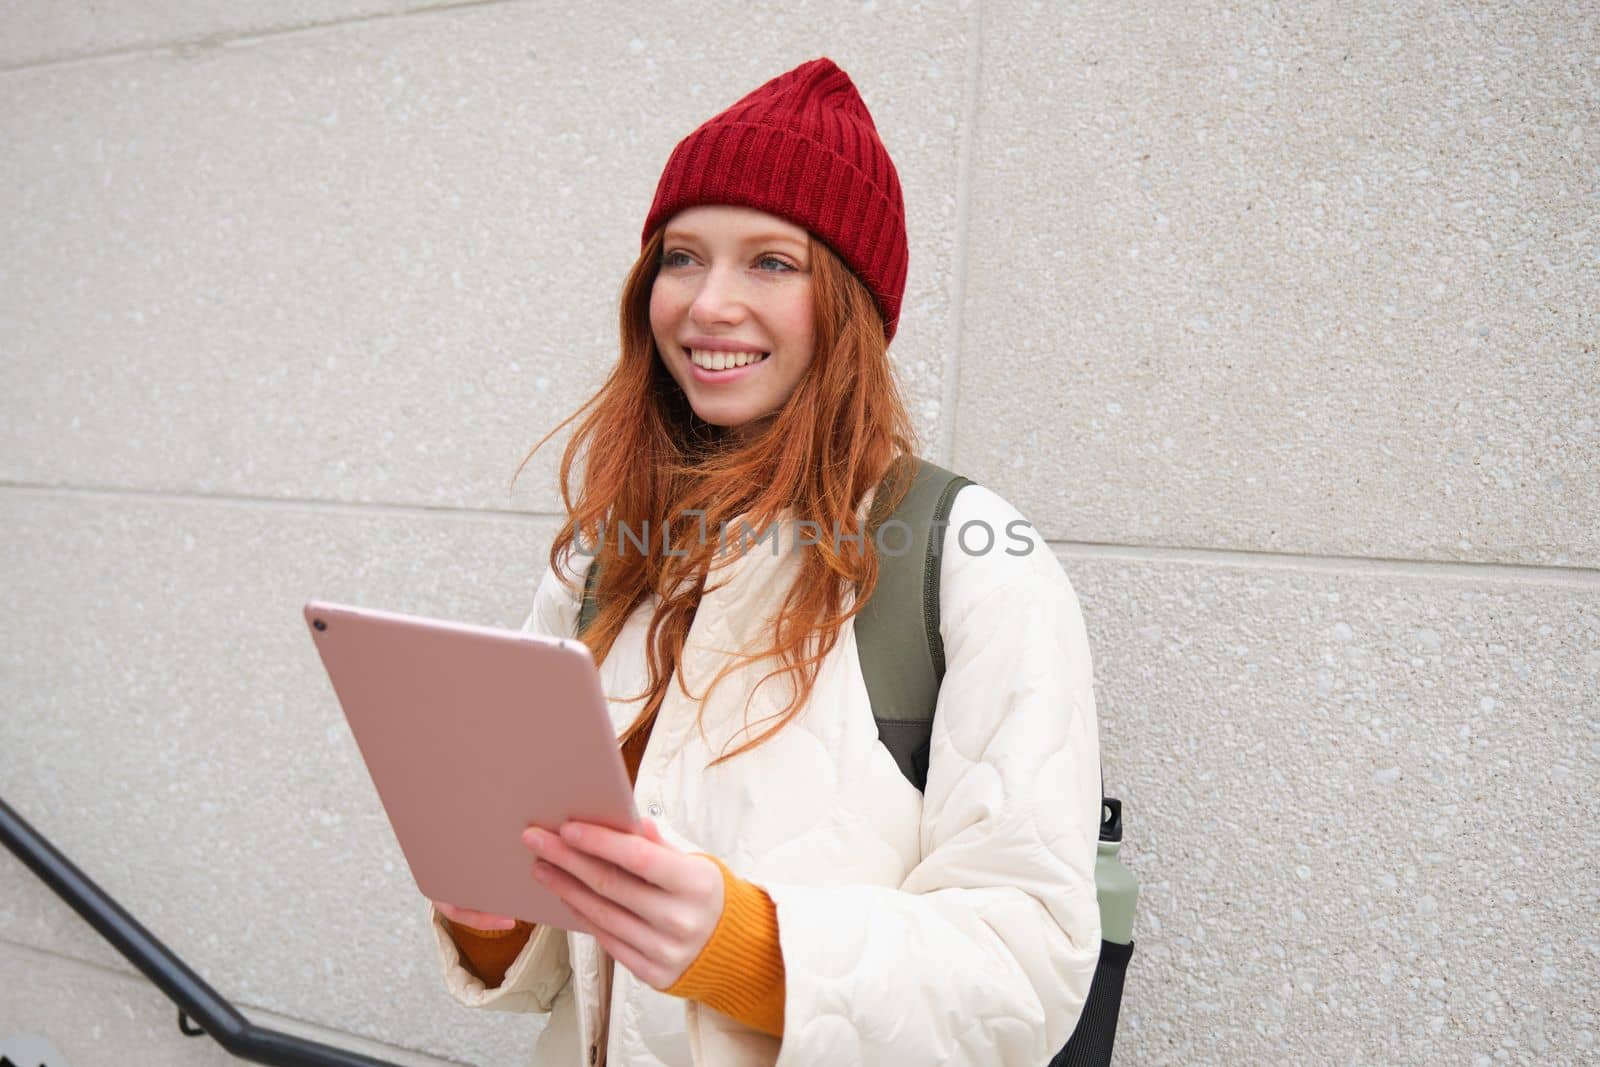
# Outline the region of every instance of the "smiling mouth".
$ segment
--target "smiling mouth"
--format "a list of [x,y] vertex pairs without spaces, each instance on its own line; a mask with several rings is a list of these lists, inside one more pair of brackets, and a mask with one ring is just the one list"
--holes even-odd
[[728,352],[693,349],[687,349],[691,363],[700,369],[713,372],[735,369],[763,361],[770,357],[770,352],[755,353],[749,352]]

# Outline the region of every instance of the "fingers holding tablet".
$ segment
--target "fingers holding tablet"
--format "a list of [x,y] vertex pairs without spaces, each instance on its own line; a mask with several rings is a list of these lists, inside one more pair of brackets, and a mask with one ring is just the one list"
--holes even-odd
[[631,834],[591,823],[567,821],[556,834],[533,826],[524,832],[523,842],[537,858],[533,875],[585,922],[606,952],[642,980],[661,991],[672,987],[701,953],[721,917],[724,906],[724,879],[719,865],[707,855],[686,853],[665,842],[657,826],[642,819]]
[[509,931],[515,928],[517,922],[514,918],[457,906],[438,901],[432,901],[434,907],[447,919],[454,923],[477,930],[490,931]]

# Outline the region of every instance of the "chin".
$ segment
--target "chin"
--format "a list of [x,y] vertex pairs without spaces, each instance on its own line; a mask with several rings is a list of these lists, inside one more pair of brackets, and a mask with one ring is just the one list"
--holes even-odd
[[724,410],[705,410],[695,409],[695,414],[704,422],[725,429],[735,429],[751,421],[752,417],[748,413],[740,412],[731,412]]

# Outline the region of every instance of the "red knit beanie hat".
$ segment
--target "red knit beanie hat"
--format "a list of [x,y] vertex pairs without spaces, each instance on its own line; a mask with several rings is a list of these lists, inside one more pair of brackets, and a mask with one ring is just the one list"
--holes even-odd
[[642,246],[658,226],[685,208],[713,203],[746,206],[792,221],[828,244],[869,288],[883,317],[886,342],[894,337],[909,263],[904,208],[898,174],[850,77],[828,58],[817,58],[771,80],[697,128],[675,147],[663,172],[641,236]]

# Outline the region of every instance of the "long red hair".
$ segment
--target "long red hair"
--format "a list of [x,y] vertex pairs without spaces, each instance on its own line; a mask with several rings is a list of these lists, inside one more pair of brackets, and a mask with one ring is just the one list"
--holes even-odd
[[[857,509],[898,456],[913,454],[914,431],[891,372],[881,315],[865,286],[824,242],[810,238],[815,353],[810,366],[788,401],[752,438],[734,447],[726,430],[700,420],[658,356],[649,319],[650,294],[658,272],[663,226],[651,236],[626,278],[620,302],[620,357],[599,392],[537,442],[517,471],[559,430],[582,416],[561,460],[559,482],[568,521],[552,543],[549,564],[555,568],[577,551],[599,546],[598,615],[581,636],[598,663],[604,662],[632,611],[652,593],[660,596],[646,639],[648,681],[643,709],[622,736],[625,741],[650,728],[673,678],[691,700],[679,664],[685,641],[708,579],[719,539],[700,532],[720,531],[735,518],[764,533],[783,510],[820,524],[819,544],[801,553],[800,569],[779,610],[770,647],[741,652],[717,673],[706,692],[743,663],[775,656],[781,664],[757,683],[785,673],[793,677],[795,697],[781,712],[763,719],[764,729],[713,762],[721,762],[766,741],[799,714],[810,694],[819,665],[838,640],[840,630],[870,597],[879,576],[872,536],[850,540],[862,532]],[[619,550],[621,525],[649,532],[654,546],[667,530],[674,552]],[[909,487],[909,478],[896,477],[873,506],[893,506]],[[572,467],[581,457],[585,476],[576,500],[570,492]],[[845,611],[842,594],[853,586],[856,603]]]

